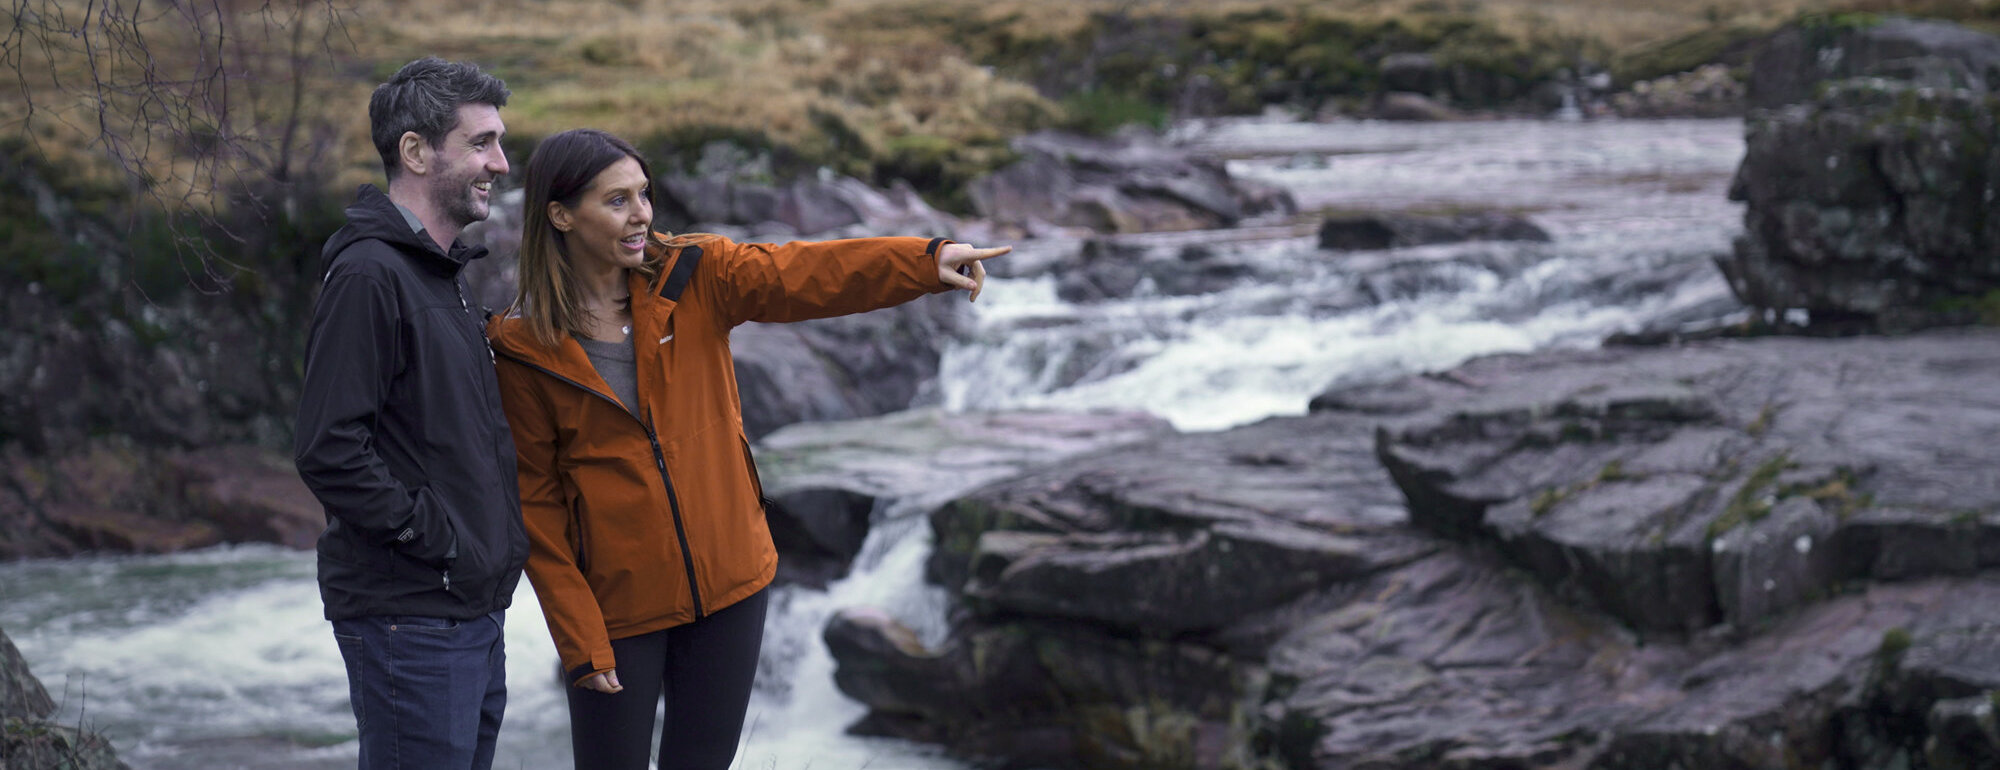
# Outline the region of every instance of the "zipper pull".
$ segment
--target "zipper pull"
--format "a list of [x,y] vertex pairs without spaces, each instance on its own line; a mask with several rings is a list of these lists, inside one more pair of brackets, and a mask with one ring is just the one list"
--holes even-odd
[[443,582],[443,589],[449,593],[451,586],[451,581],[448,568],[442,572]]

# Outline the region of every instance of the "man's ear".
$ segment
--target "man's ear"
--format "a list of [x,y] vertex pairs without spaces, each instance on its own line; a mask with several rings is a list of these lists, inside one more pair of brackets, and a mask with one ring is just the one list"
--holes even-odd
[[426,141],[414,131],[404,132],[398,141],[399,160],[405,170],[419,176],[426,174],[431,156],[431,149]]
[[573,226],[572,213],[558,201],[551,201],[548,205],[548,217],[555,229],[562,232],[569,232]]

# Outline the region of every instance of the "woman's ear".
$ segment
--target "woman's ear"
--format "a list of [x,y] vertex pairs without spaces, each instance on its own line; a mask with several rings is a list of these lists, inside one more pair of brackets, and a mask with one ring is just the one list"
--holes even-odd
[[551,201],[548,205],[548,218],[557,231],[568,233],[573,226],[573,222],[571,212],[559,202]]
[[427,173],[429,156],[429,145],[420,135],[413,131],[407,131],[398,140],[398,149],[400,162],[406,171],[420,176]]

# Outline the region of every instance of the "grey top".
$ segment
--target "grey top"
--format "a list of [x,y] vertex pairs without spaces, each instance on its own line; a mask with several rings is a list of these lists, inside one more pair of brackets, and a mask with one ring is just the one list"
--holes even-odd
[[591,363],[629,412],[638,417],[636,405],[637,391],[635,355],[630,341],[618,342],[605,342],[578,336],[577,339]]

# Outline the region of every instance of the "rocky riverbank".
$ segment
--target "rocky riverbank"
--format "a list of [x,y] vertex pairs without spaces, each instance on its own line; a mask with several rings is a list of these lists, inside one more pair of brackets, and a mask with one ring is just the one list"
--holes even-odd
[[1789,28],[1774,36],[1752,70],[1748,98],[1756,108],[1747,119],[1747,151],[1730,196],[1747,203],[1745,234],[1719,263],[1739,298],[1766,311],[1803,310],[1822,328],[1890,331],[2000,318],[2000,219],[1993,216],[2000,179],[2000,39],[1945,23],[1887,18],[1877,22]]
[[933,509],[929,578],[954,596],[950,634],[932,646],[879,610],[851,608],[825,628],[843,690],[872,709],[855,730],[934,741],[1002,765],[1228,768],[1959,768],[2000,766],[2000,484],[1989,471],[2000,459],[2000,331],[1984,328],[1834,339],[1823,335],[1929,326],[1975,318],[1997,288],[1985,258],[1999,158],[1989,103],[2000,41],[1942,25],[1896,22],[1786,31],[1756,63],[1748,155],[1737,177],[1748,231],[1721,264],[1740,300],[1766,311],[1806,310],[1814,337],[1771,337],[1486,357],[1450,370],[1322,393],[1309,416],[1116,448],[990,484]]
[[843,690],[872,707],[862,730],[941,741],[971,755],[1099,767],[1819,767],[1970,767],[2000,761],[1986,696],[2000,688],[2000,581],[2000,491],[1982,470],[2000,461],[1990,437],[2000,426],[2000,333],[1978,330],[1892,339],[1715,341],[1669,349],[1628,349],[1487,358],[1450,372],[1324,395],[1314,415],[1115,449],[983,487],[935,510],[931,577],[956,595],[959,613],[944,645],[927,650],[878,611],[851,609],[826,629]]

